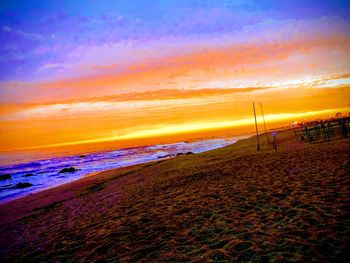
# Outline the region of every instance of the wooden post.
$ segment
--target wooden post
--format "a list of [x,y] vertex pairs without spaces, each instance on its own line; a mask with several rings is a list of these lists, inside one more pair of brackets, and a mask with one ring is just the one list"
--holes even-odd
[[269,141],[266,129],[266,124],[265,120],[264,115],[262,104],[261,102],[260,105],[263,119],[264,126],[265,136],[267,147],[268,150],[269,148]]
[[253,101],[253,107],[254,113],[255,123],[257,138],[257,143],[258,141],[257,147],[257,151],[260,151],[260,147],[259,136],[257,123],[256,114],[255,108],[255,104]]
[[277,153],[277,147],[276,136],[276,132],[271,133],[273,134],[274,140],[274,148]]

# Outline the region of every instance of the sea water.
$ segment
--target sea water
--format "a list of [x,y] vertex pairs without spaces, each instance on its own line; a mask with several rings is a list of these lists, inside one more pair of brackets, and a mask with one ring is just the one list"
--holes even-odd
[[[73,181],[77,180],[89,174],[120,167],[124,167],[156,160],[169,158],[178,154],[191,152],[198,153],[222,147],[236,142],[238,137],[227,139],[217,139],[189,142],[183,142],[140,147],[126,148],[110,151],[105,151],[83,155],[77,155],[56,157],[26,162],[0,166],[0,174],[11,174],[12,179],[0,180],[0,203],[6,202],[24,196]],[[75,167],[77,171],[70,173],[60,173],[61,169],[69,167]],[[31,183],[32,186],[20,189],[16,188],[16,184],[21,183]],[[33,176],[25,176],[31,174]]]

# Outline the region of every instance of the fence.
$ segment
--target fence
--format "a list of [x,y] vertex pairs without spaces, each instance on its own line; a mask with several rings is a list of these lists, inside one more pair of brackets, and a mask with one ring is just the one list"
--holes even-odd
[[327,120],[310,122],[301,124],[299,127],[294,129],[295,137],[297,139],[299,138],[304,141],[310,142],[320,140],[330,140],[336,137],[348,137],[350,134],[350,117],[343,118],[333,119]]

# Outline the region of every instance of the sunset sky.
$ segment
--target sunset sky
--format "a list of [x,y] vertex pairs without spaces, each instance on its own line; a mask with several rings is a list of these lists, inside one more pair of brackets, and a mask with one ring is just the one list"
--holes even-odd
[[15,149],[115,141],[123,142],[168,136],[181,139],[198,134],[209,136],[223,130],[222,134],[236,134],[253,131],[252,102],[263,103],[268,127],[274,127],[279,124],[331,115],[339,111],[348,114],[350,103],[350,1],[293,1],[229,1],[222,0],[204,1],[163,1],[159,0],[135,1],[130,0],[108,1],[12,1],[0,1],[0,151]]

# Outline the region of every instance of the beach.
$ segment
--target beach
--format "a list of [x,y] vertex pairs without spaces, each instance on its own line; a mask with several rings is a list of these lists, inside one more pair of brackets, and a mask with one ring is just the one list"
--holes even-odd
[[345,262],[350,250],[350,138],[338,138],[330,141],[304,142],[295,137],[292,130],[277,132],[277,151],[263,147],[260,152],[256,152],[256,138],[252,137],[222,148],[196,154],[185,155],[107,171],[21,198],[0,205],[0,261],[7,262],[94,262],[99,260],[113,262],[279,262],[292,261]]

